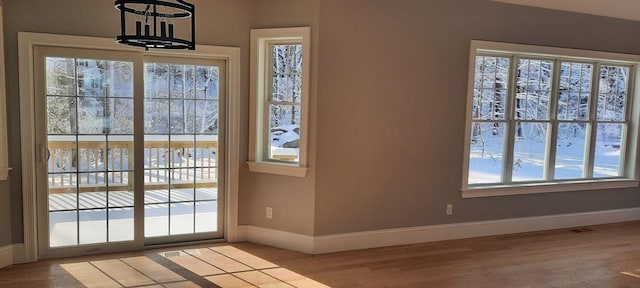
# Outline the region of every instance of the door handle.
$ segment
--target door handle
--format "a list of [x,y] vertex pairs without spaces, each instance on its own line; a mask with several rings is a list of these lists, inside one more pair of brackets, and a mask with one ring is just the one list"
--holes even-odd
[[41,161],[43,162],[47,162],[50,158],[51,154],[49,149],[47,148],[49,147],[41,146]]

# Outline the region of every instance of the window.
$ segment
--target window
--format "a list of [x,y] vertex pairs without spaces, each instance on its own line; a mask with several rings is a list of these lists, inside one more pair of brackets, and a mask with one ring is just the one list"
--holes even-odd
[[634,95],[633,84],[637,61],[634,56],[609,53],[510,44],[473,41],[469,85],[465,163],[463,174],[463,196],[472,197],[619,187],[628,185],[637,186],[634,162],[637,131],[630,131],[635,126],[631,101]]
[[[5,90],[4,56],[4,47],[2,35],[0,35],[0,65],[0,87],[0,181],[6,180],[8,177],[8,172],[12,169],[8,167],[8,159],[7,126]],[[3,31],[2,26],[2,20],[1,16],[2,12],[2,7],[0,3],[0,31]]]
[[310,48],[310,27],[301,28],[255,29],[251,31],[252,48],[251,77],[251,107],[252,111],[249,159],[250,171],[302,177],[306,175],[307,118],[308,104]]

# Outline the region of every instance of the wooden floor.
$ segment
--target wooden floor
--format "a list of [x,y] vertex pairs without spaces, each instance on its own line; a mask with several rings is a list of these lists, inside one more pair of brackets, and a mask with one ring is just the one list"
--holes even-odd
[[250,243],[228,244],[224,243],[128,253],[46,260],[35,263],[10,266],[0,270],[0,288],[21,287],[282,287],[510,287],[640,287],[640,222],[623,223],[530,233],[447,241],[318,255],[309,255]]

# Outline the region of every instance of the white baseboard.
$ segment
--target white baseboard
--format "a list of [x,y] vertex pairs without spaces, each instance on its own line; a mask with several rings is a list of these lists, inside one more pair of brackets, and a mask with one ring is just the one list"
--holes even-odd
[[267,245],[280,248],[312,254],[314,253],[313,249],[314,237],[306,235],[271,229],[247,225],[242,225],[238,227],[238,241],[245,241]]
[[12,244],[13,248],[13,264],[18,264],[27,263],[27,262],[25,258],[25,246],[22,242],[17,244]]
[[1,247],[0,250],[0,268],[4,268],[5,267],[13,264],[13,245],[6,245],[8,246]]
[[318,236],[311,236],[252,226],[239,226],[239,240],[268,245],[311,254],[318,254],[379,247],[468,238],[557,229],[640,220],[640,208],[629,208],[612,210],[578,213],[483,221],[401,228]]
[[6,267],[10,265],[16,264],[25,263],[24,258],[24,244],[20,243],[21,244],[12,244],[0,247],[0,269]]

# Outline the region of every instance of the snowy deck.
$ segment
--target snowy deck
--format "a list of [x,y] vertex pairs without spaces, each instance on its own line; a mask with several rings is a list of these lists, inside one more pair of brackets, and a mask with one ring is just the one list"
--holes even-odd
[[[125,241],[133,241],[134,229],[133,193],[126,191],[103,192],[61,193],[49,194],[49,214],[50,246],[55,247],[84,244]],[[145,236],[148,237],[217,231],[217,188],[197,188],[195,194],[193,189],[172,189],[170,194],[168,190],[151,190],[145,191]]]

